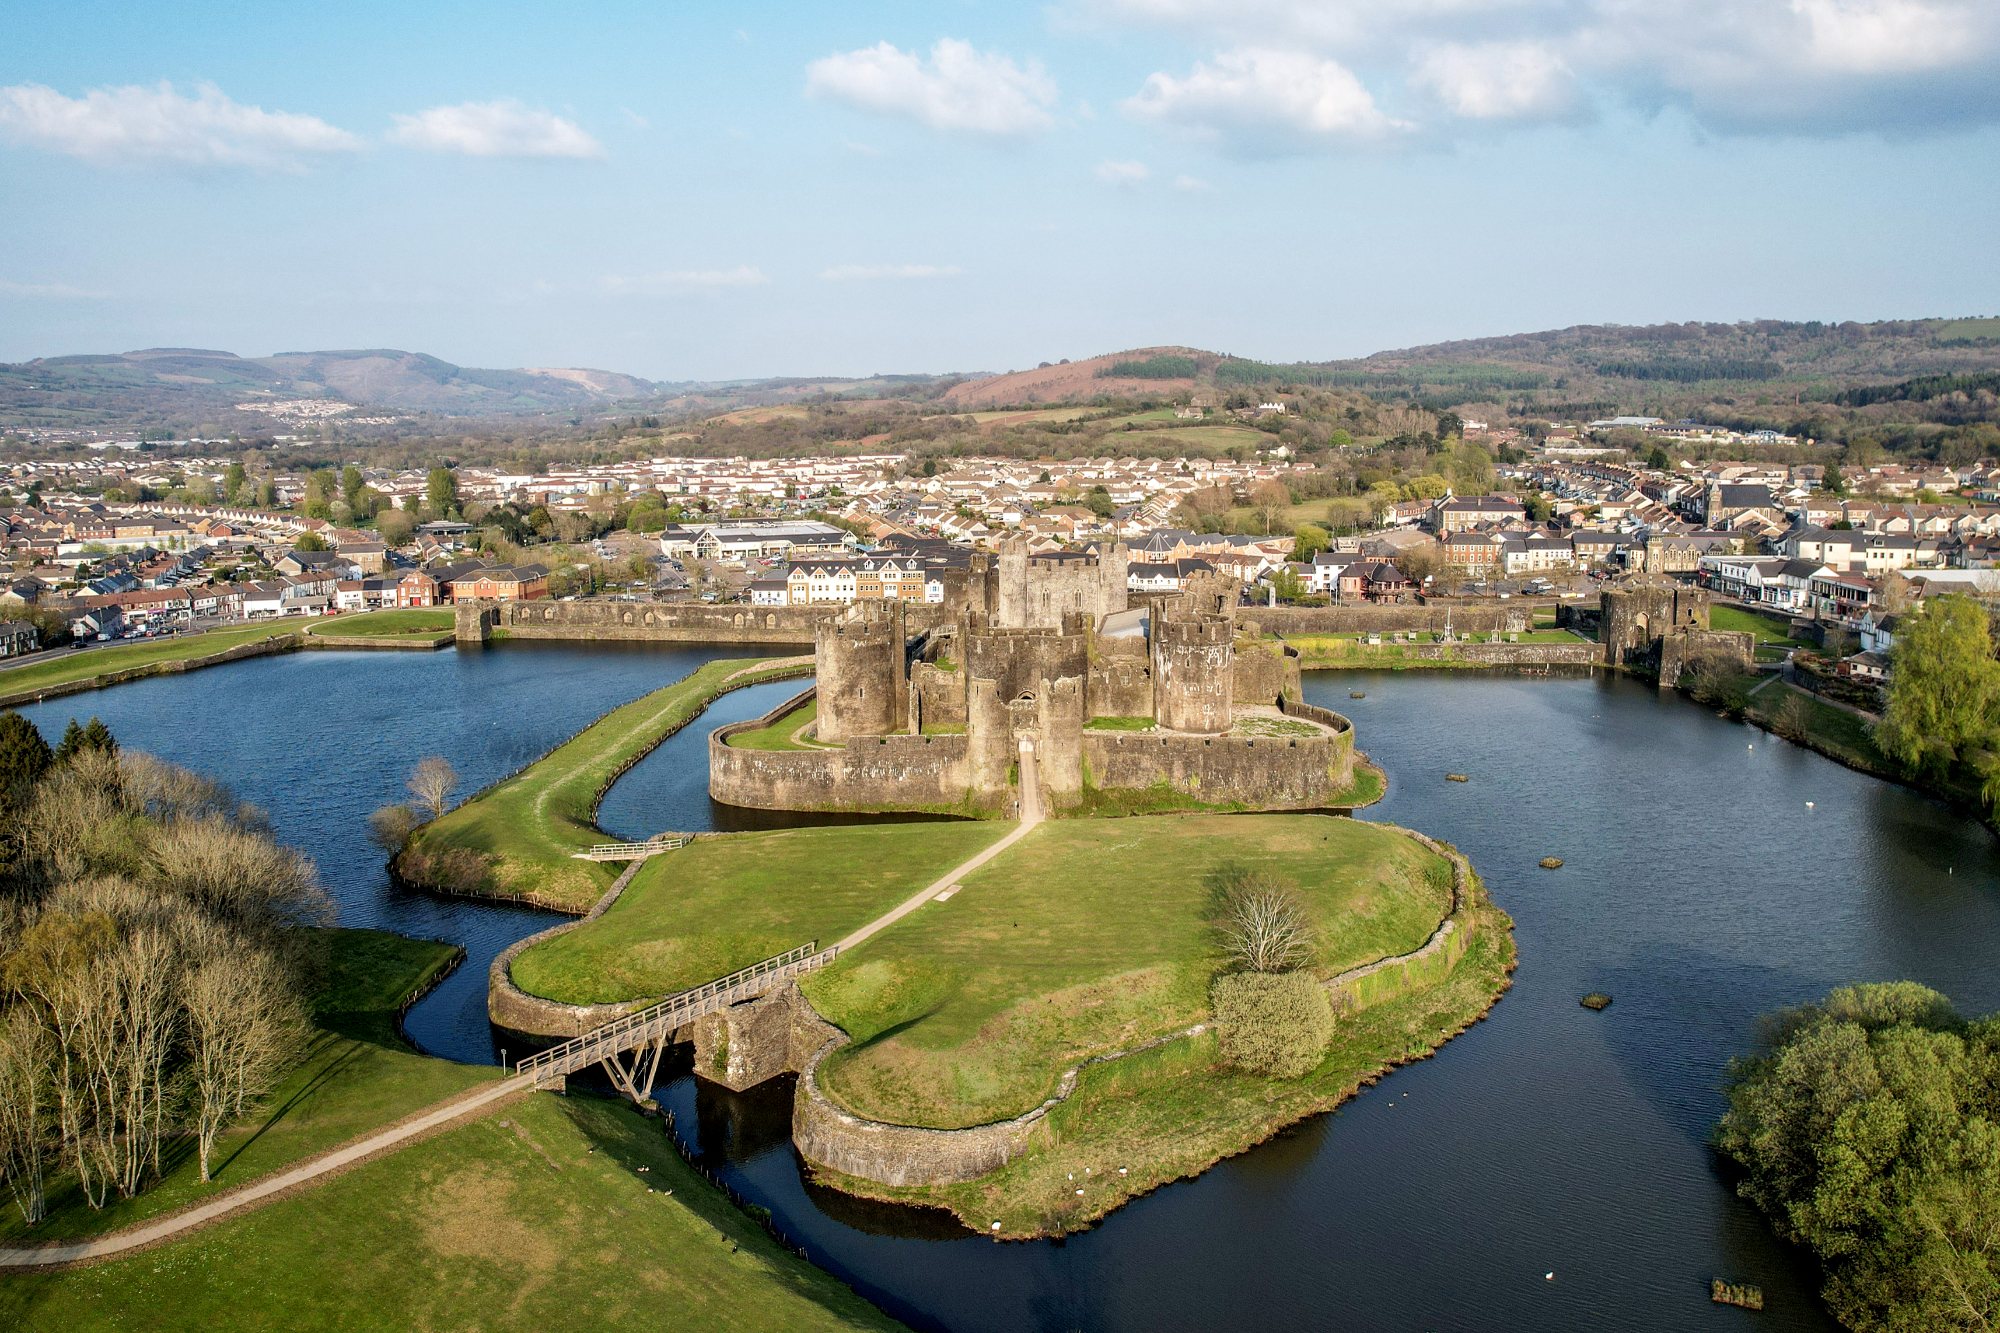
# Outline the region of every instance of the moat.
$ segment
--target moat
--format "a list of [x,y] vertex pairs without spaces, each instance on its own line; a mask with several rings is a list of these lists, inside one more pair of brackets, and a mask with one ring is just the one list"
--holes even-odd
[[[1407,673],[1307,675],[1306,698],[1352,717],[1361,747],[1391,775],[1388,797],[1366,815],[1427,831],[1467,853],[1515,924],[1522,969],[1492,1016],[1427,1062],[1397,1072],[1340,1111],[1131,1205],[1066,1243],[996,1245],[936,1216],[873,1206],[804,1186],[788,1133],[790,1088],[774,1084],[734,1097],[684,1075],[662,1094],[705,1159],[818,1261],[913,1326],[956,1330],[1289,1327],[1337,1329],[1692,1328],[1754,1318],[1774,1329],[1830,1329],[1813,1295],[1816,1277],[1731,1190],[1706,1142],[1726,1060],[1751,1042],[1757,1015],[1847,981],[1910,977],[1949,993],[1968,1013],[2000,1009],[2000,853],[1988,831],[1933,802],[1626,680]],[[280,837],[313,854],[349,925],[374,925],[466,943],[469,963],[410,1014],[410,1034],[435,1054],[494,1060],[484,1004],[485,959],[551,919],[545,914],[393,891],[363,833],[367,810],[395,798],[416,756],[448,754],[469,792],[542,753],[604,710],[739,649],[700,652],[635,646],[510,645],[479,653],[289,656],[130,685],[24,710],[53,735],[70,715],[101,715],[123,741],[227,781],[268,807]],[[716,724],[758,716],[798,687],[780,683],[731,694],[619,781],[600,819],[617,836],[712,827],[741,816],[707,801],[707,733]],[[1711,1276],[1762,1285],[1768,1308],[1757,1317],[1709,1305]],[[1617,996],[1602,1014],[1576,1004],[1589,989]]]

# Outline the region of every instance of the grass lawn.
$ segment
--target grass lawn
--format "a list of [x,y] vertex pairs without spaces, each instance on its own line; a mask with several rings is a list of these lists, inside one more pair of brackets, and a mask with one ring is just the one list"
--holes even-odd
[[114,672],[205,656],[273,637],[285,637],[296,631],[271,622],[251,626],[99,647],[47,661],[0,672],[0,696],[39,690]]
[[454,632],[456,615],[450,608],[405,608],[335,616],[314,621],[311,633],[332,636],[431,636]]
[[1155,720],[1149,716],[1103,716],[1090,718],[1085,725],[1087,729],[1108,731],[1131,732],[1152,730],[1155,726]]
[[712,661],[679,681],[609,713],[540,760],[420,829],[412,844],[427,854],[458,848],[474,850],[488,859],[487,882],[497,893],[535,895],[582,911],[604,893],[620,868],[571,859],[571,853],[607,838],[593,823],[598,801],[618,773],[701,712],[737,672],[749,672],[725,686],[730,689],[782,676],[789,668],[762,668],[755,658]]
[[1214,918],[1212,874],[1227,864],[1269,870],[1299,885],[1316,927],[1315,967],[1324,975],[1421,945],[1449,908],[1448,870],[1438,857],[1399,834],[1354,820],[1300,815],[1188,815],[1045,823],[1007,853],[966,877],[963,890],[906,918],[801,983],[817,1010],[856,1039],[822,1066],[822,1086],[849,1109],[872,1118],[939,1128],[981,1124],[1023,1113],[1050,1095],[1063,1068],[1081,1058],[1186,1027],[1207,1018],[1209,980],[1225,964]]
[[1733,607],[1717,606],[1711,609],[1711,630],[1750,633],[1754,635],[1755,657],[1757,661],[1781,661],[1789,650],[1796,648],[1817,648],[1810,639],[1794,639],[1774,620],[1763,615]]
[[702,983],[813,939],[828,945],[930,884],[945,872],[1005,836],[1013,825],[988,821],[948,821],[794,829],[707,838],[649,861],[608,913],[521,954],[511,966],[515,983],[533,994],[570,1003],[596,1003],[662,995]]
[[163,1179],[139,1195],[92,1211],[68,1175],[50,1184],[50,1215],[32,1230],[23,1225],[19,1211],[10,1205],[0,1217],[0,1236],[10,1240],[56,1240],[101,1233],[178,1209],[390,1123],[494,1076],[498,1071],[420,1056],[395,1035],[394,1020],[401,999],[450,963],[455,951],[449,946],[370,930],[328,930],[325,985],[315,1000],[315,1030],[305,1059],[246,1122],[225,1132],[215,1149],[213,1182],[201,1183],[192,1139],[170,1141],[165,1150]]
[[0,1325],[24,1333],[271,1331],[523,1330],[643,1326],[665,1320],[674,1330],[890,1330],[900,1327],[832,1277],[785,1250],[682,1162],[657,1124],[616,1103],[578,1095],[533,1094],[307,1190],[147,1253],[80,1269],[0,1278]]
[[945,1207],[982,1233],[999,1220],[1003,1237],[1058,1233],[1082,1228],[1134,1196],[1200,1172],[1311,1114],[1330,1110],[1384,1069],[1427,1054],[1487,1010],[1505,988],[1514,953],[1507,918],[1477,895],[1473,914],[1479,926],[1465,955],[1441,982],[1340,1017],[1328,1055],[1317,1070],[1296,1081],[1245,1075],[1220,1062],[1212,1033],[1085,1069],[1075,1092],[1049,1116],[1050,1133],[1025,1155],[977,1181],[944,1186],[895,1188],[820,1172],[824,1180],[858,1194]]
[[729,739],[730,747],[757,750],[786,750],[823,749],[828,747],[799,743],[791,739],[794,733],[817,719],[817,698],[789,713],[770,726],[754,731],[738,733]]

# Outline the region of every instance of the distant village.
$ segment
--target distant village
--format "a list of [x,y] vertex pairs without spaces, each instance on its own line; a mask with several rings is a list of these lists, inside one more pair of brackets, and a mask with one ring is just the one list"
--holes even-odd
[[[1169,592],[1213,571],[1241,580],[1250,599],[1327,605],[1571,593],[1586,579],[1631,574],[1695,582],[1726,598],[1842,628],[1859,643],[1842,672],[1881,680],[1897,617],[1930,592],[1988,588],[2000,546],[2000,465],[1871,468],[1829,492],[1823,467],[1720,463],[1649,469],[1582,436],[1558,433],[1496,472],[1493,494],[1381,500],[1347,528],[1314,518],[1327,506],[1305,501],[1282,533],[1206,531],[1195,520],[1198,494],[1246,508],[1260,487],[1298,485],[1309,472],[1278,448],[1251,458],[1020,460],[971,457],[920,470],[900,453],[776,460],[666,457],[532,473],[467,466],[455,470],[455,513],[405,524],[393,545],[376,526],[306,516],[308,473],[268,472],[259,505],[215,503],[232,459],[212,456],[159,463],[142,450],[108,446],[86,460],[16,464],[2,480],[14,503],[0,511],[0,543],[13,565],[0,605],[16,612],[0,636],[0,656],[31,652],[56,623],[86,643],[212,624],[554,596],[572,559],[613,554],[605,540],[550,542],[546,559],[503,561],[481,556],[481,517],[497,506],[601,518],[648,497],[670,515],[661,528],[622,533],[657,559],[661,577],[617,595],[735,600],[773,606],[884,600],[942,601],[945,571],[1007,538],[1042,553],[1124,543],[1132,591]],[[425,508],[430,473],[369,468],[362,475],[378,502],[414,514]],[[1591,426],[1685,436],[1691,427],[1623,417]],[[171,498],[106,500],[106,492]]]

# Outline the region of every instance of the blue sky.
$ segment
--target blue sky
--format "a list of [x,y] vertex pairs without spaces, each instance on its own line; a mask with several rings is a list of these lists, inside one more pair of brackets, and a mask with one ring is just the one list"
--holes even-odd
[[466,365],[596,366],[663,379],[1004,369],[1164,342],[1290,361],[1577,323],[1756,318],[1871,319],[2000,311],[2000,4],[1974,0],[1068,0],[1051,5],[143,5],[73,2],[13,9],[0,53],[0,360],[171,344],[263,353],[362,346],[420,349]]

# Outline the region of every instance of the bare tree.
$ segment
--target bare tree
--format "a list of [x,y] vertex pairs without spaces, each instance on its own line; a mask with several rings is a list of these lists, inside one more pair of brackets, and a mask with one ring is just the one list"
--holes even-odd
[[1264,481],[1253,488],[1249,497],[1259,523],[1267,533],[1277,533],[1289,512],[1292,501],[1290,491],[1281,483],[1274,481]]
[[48,1028],[25,1006],[11,1011],[0,1025],[0,1169],[27,1225],[34,1226],[46,1215],[45,1165],[56,1150],[55,1131],[54,1042]]
[[211,1180],[211,1159],[218,1132],[250,1102],[272,1088],[301,1045],[304,1017],[288,992],[280,969],[268,953],[246,949],[226,931],[207,925],[182,942],[202,959],[181,977],[180,991],[190,1045],[189,1080],[192,1086],[200,1175],[203,1182]]
[[418,761],[406,785],[434,821],[446,812],[450,795],[457,786],[457,775],[447,760],[440,756],[431,756]]
[[402,851],[419,821],[417,814],[407,805],[393,804],[376,809],[369,817],[369,837],[391,857]]
[[1804,695],[1788,690],[1787,696],[1778,709],[1774,719],[1774,728],[1779,735],[1794,741],[1803,741],[1807,736],[1812,718],[1812,704]]
[[1268,973],[1284,972],[1301,966],[1311,957],[1313,946],[1310,920],[1293,886],[1261,871],[1238,876],[1225,892],[1222,934],[1227,954],[1249,971]]
[[173,822],[160,829],[151,848],[152,880],[170,893],[259,934],[281,925],[329,923],[332,917],[331,904],[318,881],[312,860],[257,833],[247,831],[217,817]]

